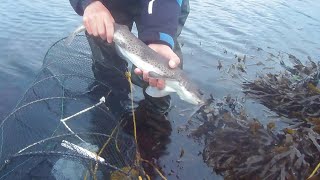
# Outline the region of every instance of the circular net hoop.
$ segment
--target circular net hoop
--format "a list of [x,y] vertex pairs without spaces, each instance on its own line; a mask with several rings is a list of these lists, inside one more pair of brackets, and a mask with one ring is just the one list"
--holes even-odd
[[64,39],[58,40],[48,51],[44,59],[42,68],[34,81],[13,110],[0,124],[0,179],[93,179],[94,177],[107,179],[113,171],[123,172],[121,168],[131,166],[134,160],[135,146],[133,139],[124,133],[119,126],[120,122],[112,114],[107,106],[96,96],[92,92],[93,86],[102,86],[108,90],[112,89],[106,84],[95,80],[91,67],[92,62],[90,48],[85,36],[80,35],[76,37],[70,46],[65,45]]

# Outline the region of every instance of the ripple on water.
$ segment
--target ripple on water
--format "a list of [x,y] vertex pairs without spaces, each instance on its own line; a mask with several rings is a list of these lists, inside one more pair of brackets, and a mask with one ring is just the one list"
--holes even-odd
[[[320,49],[319,41],[320,37],[320,4],[312,0],[294,0],[290,1],[276,0],[263,1],[259,0],[227,0],[223,1],[201,0],[190,0],[191,11],[181,37],[184,43],[183,50],[186,70],[193,80],[198,81],[202,88],[219,97],[230,93],[239,94],[239,84],[234,81],[223,81],[222,72],[229,65],[237,61],[233,55],[251,53],[249,48],[257,47],[269,50],[268,46],[272,47],[277,51],[285,51],[304,58],[308,55],[319,59],[318,53]],[[81,18],[77,16],[69,4],[69,1],[44,0],[35,0],[31,2],[23,0],[12,1],[4,0],[0,4],[0,16],[3,20],[0,24],[0,74],[0,78],[7,81],[0,81],[0,95],[5,96],[0,103],[0,117],[8,112],[22,94],[27,85],[34,77],[41,65],[45,53],[54,42],[67,35],[81,22]],[[271,55],[267,53],[263,55],[258,52],[252,52],[257,57],[250,59],[252,64],[268,59]],[[253,70],[247,73],[253,77],[259,69],[255,66],[251,66]],[[217,70],[218,60],[222,61],[223,67],[221,71]],[[177,149],[182,148],[171,145]],[[275,61],[273,65],[278,65]],[[225,49],[228,53],[224,54]]]
[[[1,108],[0,115],[8,113],[11,108],[17,101],[24,91],[24,89],[28,87],[25,83],[33,79],[41,66],[43,58],[46,52],[53,43],[59,39],[65,36],[75,27],[80,23],[80,20],[74,12],[68,1],[57,1],[51,0],[47,1],[37,0],[30,2],[22,0],[8,1],[10,0],[5,0],[0,3],[0,16],[2,20],[0,26],[0,55],[1,59],[0,64],[1,79],[11,80],[11,87],[16,87],[19,92],[9,93],[8,98],[12,101],[5,101],[8,103],[1,103]],[[6,91],[6,87],[5,83],[1,81],[0,92]]]

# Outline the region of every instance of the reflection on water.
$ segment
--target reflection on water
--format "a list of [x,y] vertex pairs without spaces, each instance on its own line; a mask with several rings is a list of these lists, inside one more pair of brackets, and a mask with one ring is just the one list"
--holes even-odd
[[80,19],[75,14],[67,1],[55,2],[57,1],[45,1],[37,0],[27,4],[24,0],[11,1],[5,0],[0,5],[0,14],[2,21],[0,28],[0,51],[1,55],[0,70],[0,93],[1,97],[0,104],[0,117],[3,118],[13,107],[34,78],[42,64],[42,61],[46,52],[53,43],[62,37],[68,35],[72,28],[78,24]]
[[[144,100],[140,101],[135,113],[137,129],[137,136],[139,151],[140,154],[143,159],[148,161],[149,163],[146,163],[144,161],[143,165],[147,174],[153,178],[157,177],[158,173],[154,171],[156,170],[149,164],[150,163],[157,166],[161,167],[158,161],[160,157],[168,153],[167,148],[168,145],[171,141],[170,136],[172,132],[172,126],[168,120],[165,115],[160,116],[153,113],[148,112],[146,105],[148,104]],[[132,119],[132,115],[133,114],[129,113],[124,116],[123,126],[125,131],[129,134],[134,135],[133,128],[134,127]]]
[[[315,59],[319,58],[320,45],[318,41],[320,37],[320,4],[310,0],[299,1],[295,0],[291,1],[275,0],[267,1],[247,0],[243,1],[237,0],[219,1],[197,0],[191,2],[191,11],[185,27],[180,38],[184,55],[185,69],[190,75],[192,79],[196,80],[204,91],[218,97],[222,97],[228,94],[241,95],[241,78],[236,78],[231,81],[224,81],[225,74],[234,63],[239,63],[235,55],[248,54],[246,61],[247,66],[246,73],[249,78],[254,79],[257,72],[261,71],[265,72],[279,70],[279,62],[269,61],[270,55],[262,54],[256,48],[287,52],[296,56],[300,59],[305,59],[309,56]],[[42,1],[38,0],[30,2],[20,0],[12,1],[5,0],[0,5],[0,15],[3,20],[0,26],[0,51],[1,55],[0,68],[0,119],[6,116],[14,106],[25,90],[35,77],[42,63],[43,58],[47,50],[54,42],[68,34],[81,22],[81,18],[76,15],[67,1]],[[162,156],[158,162],[166,173],[173,169],[179,169],[175,174],[182,179],[212,178],[211,172],[202,161],[201,155],[196,156],[202,148],[182,133],[178,133],[177,128],[185,124],[188,112],[182,111],[191,107],[175,98],[173,103],[178,108],[173,108],[169,116],[172,125],[171,142],[167,146],[167,153]],[[246,106],[258,117],[263,116],[255,110],[261,106],[247,102]],[[181,162],[176,162],[182,149],[186,150]],[[218,60],[220,60],[222,68],[218,69]],[[194,172],[196,166],[198,171]],[[260,66],[262,62],[265,66]]]

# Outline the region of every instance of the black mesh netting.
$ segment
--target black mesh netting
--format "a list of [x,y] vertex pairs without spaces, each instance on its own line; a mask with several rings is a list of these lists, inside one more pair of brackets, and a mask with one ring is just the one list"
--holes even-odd
[[91,51],[85,36],[77,36],[70,46],[66,46],[63,39],[54,44],[48,51],[44,59],[43,66],[35,81],[27,91],[14,109],[1,123],[0,143],[0,162],[1,166],[0,179],[95,179],[108,179],[113,172],[122,172],[122,168],[131,166],[135,156],[135,145],[132,137],[123,133],[119,127],[119,120],[115,118],[104,103],[100,102],[100,98],[92,93],[93,87],[98,85],[110,89],[107,84],[96,81],[91,70]]

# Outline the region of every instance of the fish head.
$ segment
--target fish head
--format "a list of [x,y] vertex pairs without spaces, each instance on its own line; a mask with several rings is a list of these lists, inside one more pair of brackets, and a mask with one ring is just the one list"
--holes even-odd
[[183,94],[180,98],[194,105],[200,106],[205,104],[205,100],[204,99],[203,94],[196,84],[195,84],[187,77],[185,73],[181,71],[178,80],[179,78],[179,81],[183,90]]
[[203,98],[203,93],[191,82],[186,79],[182,80],[184,81],[166,81],[166,86],[171,86],[175,91],[177,93],[181,100],[185,101],[194,105],[201,105],[205,103],[204,99]]
[[180,96],[181,99],[194,105],[203,105],[205,102],[203,98],[203,94],[202,93],[199,89],[195,88],[186,87],[186,89],[182,96]]

